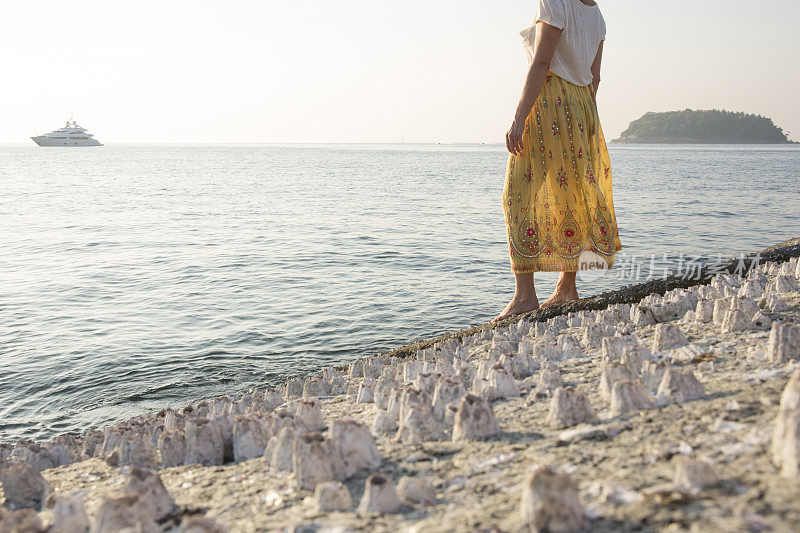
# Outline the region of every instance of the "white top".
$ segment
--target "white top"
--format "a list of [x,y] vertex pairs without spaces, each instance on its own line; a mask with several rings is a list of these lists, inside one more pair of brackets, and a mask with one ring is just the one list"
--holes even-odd
[[562,30],[551,64],[550,71],[576,85],[585,86],[592,82],[591,66],[596,56],[600,42],[606,38],[606,24],[597,4],[589,6],[578,0],[538,0],[538,7],[532,25],[521,32],[529,61],[532,61],[535,43],[535,24],[541,21]]

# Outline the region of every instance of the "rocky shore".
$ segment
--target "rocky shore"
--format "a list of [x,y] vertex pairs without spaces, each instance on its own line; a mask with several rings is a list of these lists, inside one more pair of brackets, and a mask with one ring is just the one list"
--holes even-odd
[[800,531],[800,239],[793,239],[747,259],[703,268],[690,277],[674,276],[422,342],[308,377],[291,379],[281,387],[215,399],[182,408],[143,415],[97,431],[59,436],[45,444],[25,441],[0,446],[0,531],[102,532],[338,531]]

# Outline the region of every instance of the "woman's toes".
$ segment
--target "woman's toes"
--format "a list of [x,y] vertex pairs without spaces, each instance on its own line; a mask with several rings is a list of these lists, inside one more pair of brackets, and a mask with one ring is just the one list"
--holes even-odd
[[499,322],[509,317],[529,312],[537,309],[540,307],[537,299],[534,297],[533,299],[519,300],[513,299],[500,314],[491,321],[491,323]]
[[510,313],[503,313],[499,315],[492,320],[492,323],[496,323],[501,321],[510,316]]

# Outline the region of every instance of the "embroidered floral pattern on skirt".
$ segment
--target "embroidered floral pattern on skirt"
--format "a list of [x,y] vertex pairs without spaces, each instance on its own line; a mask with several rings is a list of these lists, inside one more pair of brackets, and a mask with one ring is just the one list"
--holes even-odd
[[578,86],[550,73],[526,123],[523,139],[523,152],[520,156],[510,155],[502,201],[508,236],[509,251],[513,270],[517,273],[540,271],[575,271],[586,267],[578,258],[585,251],[597,253],[611,266],[616,252],[621,249],[612,195],[612,175],[609,155],[593,99],[591,86]]

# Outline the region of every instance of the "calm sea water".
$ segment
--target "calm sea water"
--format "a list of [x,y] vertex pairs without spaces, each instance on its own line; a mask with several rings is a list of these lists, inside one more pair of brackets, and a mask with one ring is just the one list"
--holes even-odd
[[[244,390],[402,345],[410,341],[485,322],[502,308],[512,292],[500,199],[507,154],[502,146],[464,145],[333,145],[329,146],[107,146],[96,149],[41,149],[34,146],[0,146],[0,440],[49,437],[58,433],[95,427],[154,407],[177,406],[230,391]],[[657,265],[674,264],[682,254],[695,254],[706,260],[755,250],[800,234],[800,150],[795,147],[729,146],[611,146],[617,214],[624,251],[616,267],[603,278],[581,286],[586,296],[638,280],[623,276],[632,255],[644,261],[643,281],[654,253]],[[539,297],[546,298],[554,287],[555,274],[536,275]]]

